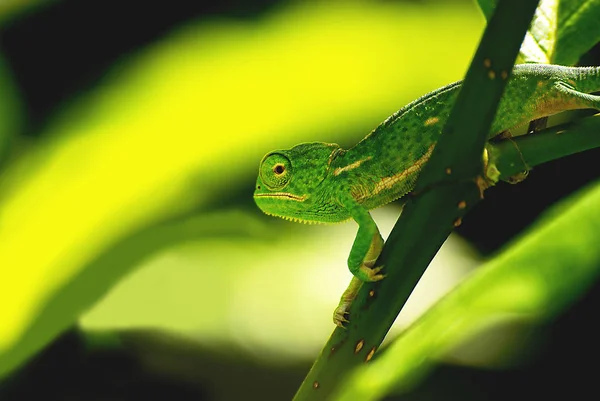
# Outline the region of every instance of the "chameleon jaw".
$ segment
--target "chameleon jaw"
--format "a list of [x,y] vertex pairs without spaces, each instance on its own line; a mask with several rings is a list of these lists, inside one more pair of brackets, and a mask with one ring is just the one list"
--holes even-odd
[[268,193],[254,194],[254,197],[258,204],[260,209],[266,214],[270,216],[281,218],[289,221],[306,224],[317,224],[324,223],[318,220],[313,220],[300,217],[292,216],[269,210],[271,208],[266,208],[261,206],[258,202],[258,198],[291,200],[297,202],[301,202],[305,201],[309,197],[305,195],[300,196],[289,193],[277,192],[275,193]]

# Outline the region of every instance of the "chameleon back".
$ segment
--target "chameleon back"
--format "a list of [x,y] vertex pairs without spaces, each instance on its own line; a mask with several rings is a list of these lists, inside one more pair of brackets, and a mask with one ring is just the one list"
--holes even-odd
[[[368,210],[404,196],[412,189],[423,164],[427,162],[449,116],[462,82],[460,81],[445,86],[414,101],[399,110],[387,119],[361,141],[347,152],[342,163],[349,167],[360,162],[360,167],[347,170],[341,179],[354,183],[353,194]],[[565,67],[550,65],[518,65],[513,69],[513,74],[498,108],[489,136],[491,138],[541,117],[551,115],[564,110],[592,107],[600,109],[600,101],[587,99],[585,94],[575,91],[569,92],[567,87],[582,88],[588,91],[600,90],[600,68]],[[335,166],[344,170],[343,165]]]

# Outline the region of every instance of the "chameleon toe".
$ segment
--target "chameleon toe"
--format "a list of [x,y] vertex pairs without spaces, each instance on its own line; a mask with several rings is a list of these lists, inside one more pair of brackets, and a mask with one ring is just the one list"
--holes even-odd
[[363,264],[360,268],[359,273],[359,279],[365,282],[374,282],[382,280],[386,275],[378,273],[383,269],[383,266],[372,268],[367,266]]
[[346,317],[346,315],[348,315],[347,309],[349,305],[339,305],[335,310],[333,316],[333,321],[336,326],[343,328],[345,328],[344,323],[350,322],[349,321]]

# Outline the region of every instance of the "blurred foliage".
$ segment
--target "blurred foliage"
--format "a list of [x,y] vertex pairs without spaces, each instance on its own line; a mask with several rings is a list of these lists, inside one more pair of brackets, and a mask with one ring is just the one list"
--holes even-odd
[[[11,75],[5,64],[1,54],[0,55],[0,145],[0,167],[4,164],[14,137],[21,132],[22,118],[22,107],[18,93],[12,81]],[[3,196],[0,193],[0,198]]]
[[[525,37],[518,62],[531,62],[551,64],[574,65],[578,62],[582,54],[589,50],[600,41],[600,26],[597,22],[600,5],[600,0],[571,1],[567,0],[542,0],[532,22],[532,27]],[[485,16],[489,18],[498,0],[477,0]]]
[[[0,301],[5,307],[0,310],[0,376],[9,372],[67,328],[130,268],[121,241],[136,243],[131,262],[138,262],[160,248],[160,241],[137,242],[145,229],[178,220],[236,196],[250,197],[257,161],[270,148],[288,146],[302,140],[349,141],[341,135],[350,131],[356,139],[404,103],[436,87],[460,77],[482,24],[472,7],[442,6],[428,9],[426,28],[423,24],[423,10],[414,5],[352,2],[287,6],[253,23],[223,20],[190,25],[177,30],[139,54],[121,62],[92,92],[79,99],[50,122],[42,139],[3,172],[0,237],[0,266],[19,266],[1,271]],[[212,269],[199,258],[195,259],[196,281],[202,281]],[[277,286],[278,276],[257,280],[264,285]],[[462,27],[452,39],[443,33],[457,26]],[[419,43],[404,40],[417,32],[421,35]],[[439,69],[438,59],[457,59]],[[247,260],[245,268],[262,264],[260,260]],[[231,250],[239,247],[238,241],[230,241]]]
[[10,21],[19,16],[25,13],[41,6],[45,3],[52,1],[53,0],[2,0],[0,3],[0,25],[6,21]]
[[[155,385],[167,377],[180,385],[179,400],[199,398],[181,396],[193,384],[216,394],[241,394],[232,387],[269,389],[268,376],[278,381],[286,374],[285,367],[312,358],[331,329],[331,313],[349,277],[345,262],[356,228],[354,224],[321,227],[293,225],[260,215],[250,200],[259,160],[265,152],[306,140],[335,141],[349,147],[390,114],[422,94],[462,77],[485,23],[474,5],[467,1],[343,2],[281,3],[248,18],[191,16],[185,24],[165,25],[103,61],[92,79],[80,80],[89,72],[65,68],[71,61],[67,56],[86,58],[82,42],[101,55],[98,45],[118,47],[137,33],[140,4],[127,3],[134,12],[110,43],[108,29],[97,42],[68,29],[65,36],[79,38],[69,49],[59,42],[35,56],[27,77],[7,54],[0,54],[0,158],[0,169],[0,378],[31,361],[24,370],[39,368],[39,380],[68,387],[69,397],[73,388],[102,386],[111,373],[119,391],[126,383],[137,383],[140,400],[157,394]],[[400,338],[403,345],[426,327],[447,322],[431,318],[448,305],[467,309],[466,301],[494,300],[481,309],[503,311],[511,300],[518,306],[532,306],[526,320],[555,315],[567,302],[585,291],[594,271],[582,269],[571,275],[568,261],[559,266],[548,244],[541,243],[542,258],[565,274],[548,277],[553,286],[541,288],[543,269],[497,273],[497,285],[482,272],[441,303]],[[511,235],[504,232],[528,224],[545,205],[598,176],[591,168],[538,167],[523,185],[494,189],[458,230],[481,242],[501,243]],[[399,318],[404,328],[478,263],[471,247],[452,236],[423,278]],[[596,20],[586,7],[564,19],[577,1],[548,2],[558,22],[546,25],[563,33],[533,55],[567,63],[598,41]],[[88,342],[80,354],[136,350],[141,365],[110,359],[104,371],[92,370],[92,377],[79,381],[80,368],[65,351],[62,333],[76,325],[83,327]],[[9,1],[0,2],[0,27],[25,23],[51,9],[50,29],[57,29],[69,18],[53,7],[70,1]],[[142,335],[121,336],[105,345],[90,340],[98,332],[121,330],[158,329],[174,336],[154,343]],[[474,339],[472,329],[436,344],[435,332],[415,339],[414,356],[433,346],[436,358],[453,343]],[[590,231],[569,228],[563,218],[562,246],[575,253],[591,241],[593,218],[582,222]],[[383,232],[388,232],[400,210],[394,206],[373,212]],[[54,102],[40,125],[34,124],[37,97],[44,95]],[[62,69],[75,76],[61,97],[56,95],[59,81],[53,74]],[[585,196],[562,203],[566,214],[576,213],[569,206],[588,207],[594,188]],[[532,236],[548,235],[559,212],[555,209]],[[381,366],[393,359],[388,379],[401,377],[396,369],[404,360],[393,351]],[[485,345],[505,357],[525,350],[507,350],[503,342]],[[38,36],[12,43],[28,54],[31,43],[44,43]],[[550,301],[553,310],[534,309],[550,296],[566,297]],[[455,352],[453,361],[470,364],[469,352]],[[139,384],[131,371],[158,374]],[[507,256],[489,263],[501,271],[499,264],[516,262]],[[477,298],[477,286],[499,291]],[[34,389],[39,382],[25,375],[24,388]],[[246,399],[268,400],[267,395],[250,393]],[[482,314],[464,325],[488,322]],[[535,182],[548,189],[525,192]],[[199,342],[212,353],[190,349]],[[242,354],[252,355],[251,362],[233,358]],[[499,285],[508,279],[515,292]],[[381,392],[391,384],[375,381]],[[485,12],[492,2],[479,0]],[[586,27],[585,34],[577,37],[579,25]],[[212,354],[215,348],[226,350],[229,354]],[[44,62],[60,57],[65,64]],[[272,369],[259,370],[257,360]],[[576,255],[591,264],[584,252]],[[177,4],[166,4],[165,14]],[[597,0],[584,2],[596,8]]]

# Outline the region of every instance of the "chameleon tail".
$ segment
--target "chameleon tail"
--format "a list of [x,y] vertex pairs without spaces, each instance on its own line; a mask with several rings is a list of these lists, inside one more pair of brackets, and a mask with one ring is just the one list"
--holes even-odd
[[575,82],[575,86],[578,91],[586,93],[591,93],[600,91],[600,66],[593,66],[591,67],[581,67],[576,69],[572,78]]

